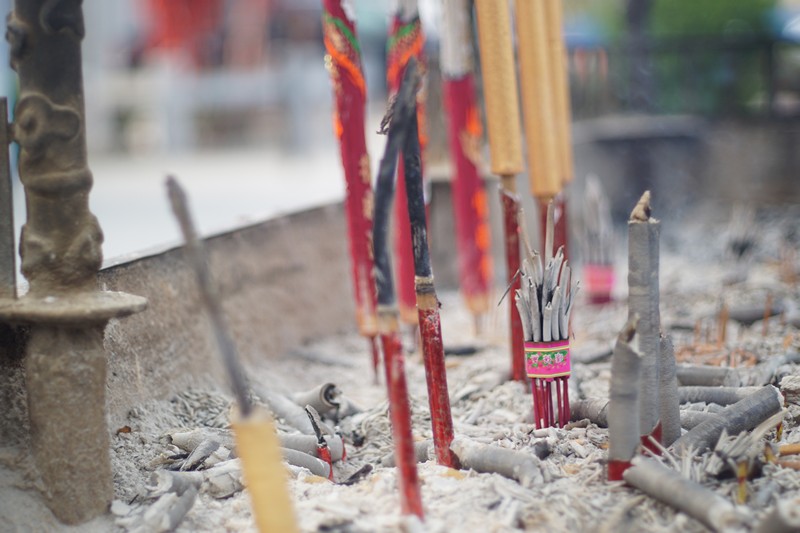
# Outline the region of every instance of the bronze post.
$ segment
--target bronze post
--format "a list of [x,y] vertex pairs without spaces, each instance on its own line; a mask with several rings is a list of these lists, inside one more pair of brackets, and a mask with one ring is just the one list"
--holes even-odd
[[6,297],[0,301],[0,319],[6,323],[31,325],[25,363],[31,436],[31,450],[43,482],[43,496],[55,516],[64,523],[80,524],[105,512],[113,496],[108,433],[105,412],[106,358],[103,348],[103,332],[108,320],[144,310],[146,299],[122,293],[100,292],[96,286],[96,275],[102,263],[102,232],[87,203],[93,180],[87,162],[80,42],[84,35],[81,1],[16,0],[14,10],[8,17],[7,37],[11,46],[11,65],[19,75],[20,94],[11,135],[20,146],[19,171],[26,195],[27,217],[20,240],[21,269],[29,284],[29,292],[20,298]]

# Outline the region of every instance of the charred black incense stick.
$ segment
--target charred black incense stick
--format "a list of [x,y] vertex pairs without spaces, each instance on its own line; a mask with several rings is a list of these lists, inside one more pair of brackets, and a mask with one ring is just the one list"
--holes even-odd
[[414,514],[422,518],[423,512],[419,483],[417,474],[411,425],[411,418],[402,351],[398,334],[399,320],[399,311],[396,304],[388,246],[388,227],[394,191],[394,176],[398,152],[410,130],[409,125],[415,112],[415,98],[418,82],[416,63],[412,58],[408,64],[399,92],[388,115],[389,122],[386,148],[380,164],[376,186],[373,238],[375,262],[378,311],[378,327],[384,354],[384,362],[390,405],[390,413],[396,460],[400,474],[401,505],[403,514]]
[[458,466],[458,460],[450,449],[454,434],[447,383],[438,299],[436,295],[427,236],[426,211],[424,197],[420,146],[416,113],[412,113],[403,149],[403,159],[405,174],[406,193],[411,231],[415,276],[415,292],[419,326],[425,370],[432,427],[437,460],[440,464],[454,468]]
[[174,177],[168,176],[166,183],[170,202],[174,213],[178,221],[186,243],[186,251],[197,278],[199,291],[212,325],[212,329],[225,366],[231,381],[231,385],[239,406],[242,417],[246,417],[250,414],[252,407],[247,391],[248,389],[241,364],[239,363],[234,342],[230,335],[224,316],[218,292],[213,282],[206,255],[203,245],[198,236],[188,205],[186,193]]
[[411,81],[402,84],[392,107],[387,115],[390,119],[385,150],[379,166],[376,182],[374,205],[373,248],[376,273],[377,301],[379,305],[390,306],[395,304],[395,294],[388,245],[388,228],[391,215],[391,206],[394,194],[394,179],[398,154],[405,141],[414,104],[417,82],[416,61],[412,59],[408,64],[406,78]]

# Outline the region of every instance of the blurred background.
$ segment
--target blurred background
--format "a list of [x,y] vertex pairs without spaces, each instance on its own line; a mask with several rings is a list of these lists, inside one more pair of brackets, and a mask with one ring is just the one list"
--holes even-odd
[[[177,241],[178,233],[165,201],[163,178],[173,172],[189,189],[201,229],[207,233],[282,213],[342,199],[344,180],[331,124],[332,90],[324,67],[320,0],[88,0],[83,3],[87,32],[83,47],[88,141],[95,182],[91,204],[106,233],[105,256],[113,257]],[[653,189],[659,210],[683,209],[700,201],[779,203],[800,201],[800,15],[800,0],[564,0],[576,163],[575,195],[579,198],[584,176],[596,173],[612,199],[612,211],[621,218],[645,188]],[[364,59],[370,102],[368,132],[375,131],[386,106],[385,56],[389,0],[353,0]],[[419,0],[430,66],[429,88],[430,140],[426,161],[430,169],[447,168],[446,141],[438,84],[437,1]],[[0,68],[0,84],[14,104],[16,76],[6,67]],[[373,134],[368,141],[374,170],[381,152],[382,138]],[[24,202],[17,182],[17,226],[23,222]],[[0,0],[0,7],[10,12],[11,0]]]

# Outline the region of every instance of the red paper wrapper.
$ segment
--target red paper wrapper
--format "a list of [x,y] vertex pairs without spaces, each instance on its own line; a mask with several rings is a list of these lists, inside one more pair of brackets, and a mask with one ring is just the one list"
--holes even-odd
[[[394,226],[396,275],[398,304],[402,322],[417,324],[416,298],[414,278],[413,250],[411,241],[410,222],[408,215],[404,168],[401,160],[398,165],[395,205],[395,222]],[[408,60],[413,57],[417,60],[420,73],[425,76],[425,65],[423,52],[424,40],[420,20],[418,16],[407,22],[403,22],[398,15],[394,15],[390,25],[387,49],[387,82],[390,95],[394,95],[399,88]],[[424,110],[424,89],[418,92],[417,113],[420,146],[423,151],[427,143]]]
[[482,127],[476,102],[473,76],[468,74],[458,79],[445,78],[443,99],[448,116],[449,138],[451,158],[455,172],[452,185],[457,239],[461,291],[471,312],[478,314],[487,312],[489,303],[488,295],[492,279],[491,234],[488,218],[488,201],[479,172]]
[[352,275],[356,302],[358,327],[361,334],[372,337],[376,335],[376,301],[372,247],[373,194],[369,156],[367,152],[364,127],[365,117],[366,86],[362,69],[360,48],[354,23],[343,10],[340,0],[323,0],[323,32],[326,51],[326,64],[333,84],[335,98],[334,131],[339,141],[347,188],[345,203],[348,228]]

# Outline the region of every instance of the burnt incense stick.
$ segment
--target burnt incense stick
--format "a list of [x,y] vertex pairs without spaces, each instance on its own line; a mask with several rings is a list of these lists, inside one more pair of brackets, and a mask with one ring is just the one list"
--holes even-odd
[[767,385],[738,402],[727,407],[714,418],[702,422],[681,437],[671,447],[679,453],[685,453],[691,450],[694,453],[701,453],[712,447],[716,443],[723,431],[731,435],[735,435],[743,431],[753,429],[765,420],[781,411],[784,401],[780,391],[771,385]]
[[761,390],[762,387],[733,387],[711,386],[682,386],[677,389],[679,400],[681,404],[688,403],[703,403],[716,404],[722,406],[727,406],[735,403]]
[[656,453],[660,453],[658,449],[650,444],[649,438],[653,437],[656,441],[661,442],[659,412],[659,385],[660,323],[659,300],[659,246],[660,222],[651,216],[650,201],[650,192],[646,191],[633,210],[628,223],[629,241],[629,256],[628,291],[629,316],[637,315],[639,319],[637,327],[637,347],[642,356],[641,376],[639,384],[640,390],[640,427],[642,443]]
[[[513,291],[519,289],[519,279],[515,279],[515,274],[520,266],[520,256],[517,215],[519,208],[519,199],[516,192],[515,175],[523,171],[519,106],[510,21],[506,2],[499,4],[491,0],[475,0],[484,93],[486,110],[492,173],[500,176],[501,182],[500,194],[503,211],[506,263],[506,278]],[[522,382],[525,378],[524,346],[522,338],[523,332],[519,314],[513,302],[509,301],[510,346],[512,379]]]
[[212,329],[239,407],[234,414],[232,425],[236,436],[237,450],[242,463],[243,474],[250,493],[254,518],[261,531],[285,531],[289,533],[297,530],[290,497],[287,488],[278,440],[272,421],[266,412],[254,409],[249,396],[243,369],[237,355],[236,348],[224,317],[220,298],[212,279],[205,251],[194,225],[185,192],[175,179],[169,176],[166,183],[169,199],[185,240],[190,263],[195,272],[201,299],[211,321]]
[[399,471],[402,513],[423,517],[423,512],[411,425],[411,417],[402,350],[398,332],[399,324],[399,311],[396,304],[388,244],[388,228],[394,190],[394,173],[397,163],[398,153],[405,141],[411,119],[415,111],[414,101],[419,80],[415,61],[410,60],[399,91],[391,109],[385,151],[379,167],[375,195],[374,228],[374,249],[378,311],[378,327],[384,354],[384,362],[390,405],[390,414],[395,450],[395,458]]
[[712,531],[735,531],[743,528],[744,519],[731,502],[709,489],[681,476],[675,471],[650,458],[638,457],[633,460],[632,467],[625,472],[624,478],[626,482],[659,501],[699,521]]
[[225,320],[219,295],[211,275],[203,245],[198,236],[188,205],[186,193],[174,177],[170,176],[165,180],[171,206],[185,240],[185,248],[191,265],[195,273],[201,298],[210,319],[213,333],[225,367],[242,416],[247,417],[252,412],[252,403],[249,398],[247,382],[236,352],[236,348]]
[[408,214],[411,226],[415,274],[415,287],[419,321],[419,326],[426,377],[435,451],[438,463],[455,469],[458,464],[457,458],[450,449],[454,434],[447,383],[438,300],[435,290],[428,243],[420,148],[416,113],[412,113],[409,122],[403,150],[403,158],[405,170],[405,181],[408,203]]
[[365,134],[366,85],[355,21],[341,0],[323,0],[323,14],[322,18],[323,38],[326,52],[325,63],[333,85],[335,104],[333,119],[334,131],[339,143],[346,184],[345,208],[348,230],[351,271],[359,332],[368,339],[372,355],[373,379],[377,381],[379,361],[379,355],[375,338],[377,334],[374,271],[371,248],[372,228],[372,213],[370,208],[372,201],[371,174]]
[[660,349],[658,361],[659,371],[659,414],[662,426],[662,442],[663,446],[669,446],[681,436],[680,404],[678,394],[678,382],[676,374],[676,362],[673,344],[671,338],[662,334],[660,338]]
[[[424,36],[419,15],[417,0],[396,0],[389,27],[389,33],[387,45],[387,85],[390,97],[398,93],[407,65],[411,59],[415,60],[419,77],[423,79],[426,70],[424,52]],[[394,219],[395,254],[394,259],[396,267],[397,295],[401,321],[408,324],[416,324],[417,320],[413,254],[408,216],[406,192],[404,185],[405,179],[405,169],[401,159],[397,168],[397,183]],[[425,91],[423,83],[416,93],[417,106],[416,111],[420,124],[418,130],[419,142],[423,150],[427,143],[425,132]]]

